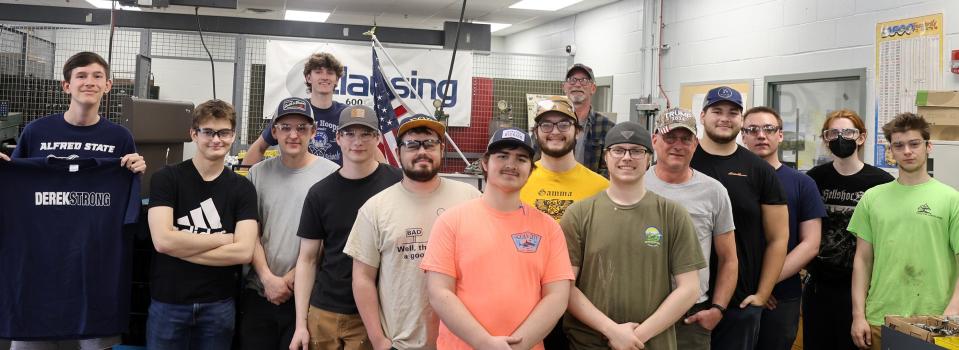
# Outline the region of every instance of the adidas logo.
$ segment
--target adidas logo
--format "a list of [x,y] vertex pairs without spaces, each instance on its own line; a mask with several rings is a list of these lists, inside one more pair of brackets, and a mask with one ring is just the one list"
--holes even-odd
[[194,233],[206,234],[224,232],[225,230],[222,225],[220,217],[211,197],[200,203],[200,207],[191,210],[188,215],[181,217],[176,220],[176,225],[179,230]]

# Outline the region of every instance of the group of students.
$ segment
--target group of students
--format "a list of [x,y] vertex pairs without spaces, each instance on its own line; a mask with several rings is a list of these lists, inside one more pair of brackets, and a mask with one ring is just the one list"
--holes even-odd
[[[486,186],[482,193],[470,185],[438,176],[445,154],[445,126],[425,114],[402,120],[396,132],[400,169],[380,163],[378,116],[370,107],[338,104],[331,97],[344,70],[334,56],[321,52],[308,57],[303,72],[310,98],[285,98],[243,163],[254,164],[247,179],[223,167],[235,138],[235,111],[226,101],[210,100],[195,107],[190,135],[198,150],[192,159],[160,169],[152,178],[148,214],[150,233],[157,252],[152,263],[147,338],[149,349],[467,349],[590,349],[790,349],[795,338],[802,308],[804,346],[811,349],[880,348],[879,329],[885,315],[958,314],[956,254],[959,250],[959,193],[927,175],[929,125],[919,116],[905,112],[881,128],[899,170],[899,179],[861,161],[867,131],[860,117],[847,109],[829,113],[820,136],[834,159],[803,174],[781,163],[778,148],[784,137],[782,119],[775,110],[760,106],[745,110],[739,91],[724,86],[708,91],[699,117],[684,109],[670,109],[657,116],[652,132],[636,122],[615,123],[592,109],[593,71],[580,63],[569,68],[563,86],[565,94],[538,101],[530,131],[507,127],[494,132],[481,159]],[[97,54],[82,52],[65,62],[63,88],[72,98],[69,110],[28,124],[12,157],[120,158],[118,164],[138,174],[147,168],[128,131],[97,115],[102,96],[110,89],[109,66]],[[120,343],[118,334],[83,334],[71,339],[15,339],[13,349],[45,349],[67,344],[84,349],[101,349]],[[94,142],[116,147],[50,149],[55,142]],[[259,161],[270,144],[279,147],[280,156]]]

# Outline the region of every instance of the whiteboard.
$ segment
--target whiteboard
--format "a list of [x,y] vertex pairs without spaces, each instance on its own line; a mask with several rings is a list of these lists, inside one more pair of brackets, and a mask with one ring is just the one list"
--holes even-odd
[[[159,87],[159,99],[167,100],[192,102],[197,105],[213,98],[213,91],[210,62],[193,59],[152,58],[152,72],[154,76],[155,85]],[[234,62],[215,62],[216,84],[216,98],[232,103],[233,99]]]

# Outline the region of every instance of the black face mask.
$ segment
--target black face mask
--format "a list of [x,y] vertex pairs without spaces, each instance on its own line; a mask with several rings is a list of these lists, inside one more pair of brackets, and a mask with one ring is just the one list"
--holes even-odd
[[856,140],[848,140],[840,136],[834,140],[830,141],[828,145],[831,152],[835,155],[840,158],[846,158],[854,154],[857,148]]

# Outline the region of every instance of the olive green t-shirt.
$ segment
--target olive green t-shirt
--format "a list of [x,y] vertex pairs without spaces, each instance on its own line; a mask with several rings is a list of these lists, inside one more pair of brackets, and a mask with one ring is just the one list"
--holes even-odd
[[[672,290],[671,283],[672,276],[706,267],[693,224],[686,210],[676,203],[648,191],[638,203],[628,206],[615,204],[603,190],[594,196],[572,204],[567,210],[560,223],[566,237],[572,265],[581,269],[575,284],[597,308],[617,323],[634,322],[641,323],[651,316]],[[568,314],[564,318],[564,327],[572,349],[587,349],[608,348],[607,340],[599,333]],[[671,327],[646,342],[646,349],[676,349],[675,330]]]

